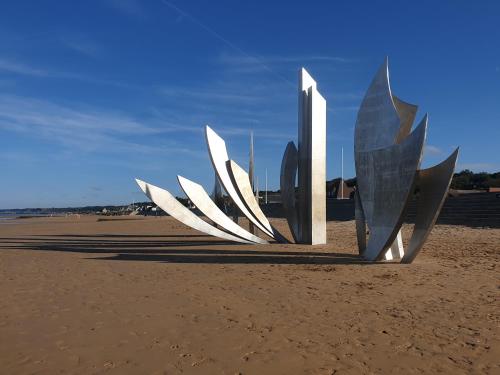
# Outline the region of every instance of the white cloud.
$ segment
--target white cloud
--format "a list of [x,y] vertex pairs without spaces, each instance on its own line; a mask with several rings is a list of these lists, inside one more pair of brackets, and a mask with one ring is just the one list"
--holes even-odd
[[166,98],[165,104],[154,109],[156,117],[182,124],[193,131],[203,131],[203,125],[208,123],[221,135],[239,136],[247,137],[252,129],[257,135],[270,139],[294,139],[296,130],[293,126],[287,126],[296,122],[296,112],[292,109],[296,102],[296,91],[289,88],[280,81],[273,79],[254,81],[226,75],[222,75],[222,77],[211,83],[189,86],[172,86],[160,88],[158,92]]
[[146,15],[145,11],[143,7],[138,0],[105,0],[105,3],[114,9],[123,13],[129,15],[142,18]]
[[45,77],[49,75],[47,71],[29,66],[20,62],[6,59],[0,58],[0,71],[5,71],[11,73],[40,77]]
[[0,58],[0,72],[3,71],[9,73],[17,74],[41,78],[48,79],[52,78],[55,79],[64,79],[73,80],[103,85],[113,86],[132,89],[141,89],[142,87],[125,82],[115,81],[106,79],[102,79],[78,73],[67,72],[59,70],[49,70],[32,66],[15,60],[10,59]]
[[424,148],[424,152],[429,155],[439,155],[443,154],[443,151],[439,148],[437,146],[429,145],[425,145]]
[[169,87],[160,89],[160,94],[171,97],[180,97],[194,99],[198,99],[210,101],[239,102],[247,102],[263,101],[262,97],[255,95],[242,94],[241,91],[213,89],[206,89],[198,88],[190,89]]
[[336,56],[320,55],[280,56],[276,55],[272,56],[261,56],[246,54],[247,53],[231,54],[223,53],[216,58],[215,62],[223,66],[231,72],[245,74],[261,74],[266,72],[271,73],[277,76],[282,80],[286,81],[294,86],[296,84],[287,80],[282,74],[286,72],[295,71],[298,66],[304,66],[310,64],[321,65],[323,69],[329,67],[343,65],[357,61],[351,58]]
[[76,148],[88,152],[115,152],[164,153],[168,152],[183,153],[194,153],[190,150],[173,144],[158,145],[158,142],[154,144],[148,141],[139,141],[140,137],[158,136],[163,133],[183,131],[183,127],[172,124],[164,123],[158,124],[153,119],[151,124],[146,124],[120,112],[91,108],[76,108],[36,99],[7,95],[0,95],[0,129],[22,133],[27,136],[39,138],[51,143],[58,143],[70,149]]
[[68,48],[74,51],[89,57],[93,57],[94,58],[100,56],[101,50],[97,44],[81,36],[74,36],[70,37],[66,36],[61,38],[61,42]]
[[283,64],[313,62],[338,63],[348,63],[356,61],[355,59],[337,56],[317,55],[287,56],[261,56],[257,57],[245,55],[238,55],[222,54],[218,57],[217,62],[228,65],[235,65],[239,66],[246,65],[254,65],[263,63],[266,64]]

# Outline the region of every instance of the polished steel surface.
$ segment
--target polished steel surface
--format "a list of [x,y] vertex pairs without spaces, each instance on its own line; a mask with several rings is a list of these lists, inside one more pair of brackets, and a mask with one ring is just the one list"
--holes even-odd
[[413,104],[407,103],[403,101],[397,97],[393,95],[392,98],[400,120],[400,129],[395,142],[400,143],[404,139],[410,134],[413,123],[415,119],[418,108],[418,106]]
[[249,176],[245,170],[232,160],[229,160],[226,165],[234,187],[235,187],[241,199],[249,211],[259,223],[267,229],[278,242],[290,242],[272,226],[262,211],[253,193],[250,183]]
[[254,243],[252,242],[235,236],[220,230],[211,225],[200,218],[183,205],[171,194],[166,190],[140,180],[136,179],[137,183],[143,192],[159,207],[168,214],[184,224],[192,228],[204,233],[231,241],[245,243]]
[[[427,128],[427,114],[415,130],[411,131],[419,106],[405,102],[392,94],[389,81],[388,59],[378,70],[366,93],[359,110],[355,128],[355,163],[357,182],[355,218],[359,252],[368,260],[399,260],[406,264],[413,260],[427,238],[438,215],[452,176],[457,155],[457,151],[444,162],[435,167],[424,170],[419,170]],[[415,228],[405,252],[401,233],[403,219],[417,184],[420,190]],[[369,234],[367,241],[366,228]]]
[[367,230],[365,217],[361,203],[359,195],[359,190],[356,188],[354,197],[355,201],[355,215],[356,231],[358,247],[359,255],[363,255],[366,250],[367,234],[366,232]]
[[385,256],[385,260],[397,260],[401,259],[404,255],[404,249],[402,240],[402,236],[401,229],[400,229],[397,234],[396,238],[388,250],[386,251]]
[[299,241],[298,234],[298,226],[295,187],[298,161],[298,153],[294,143],[289,141],[284,153],[281,166],[280,179],[280,191],[282,204],[287,221],[293,238],[296,243]]
[[[250,146],[249,159],[248,176],[252,193],[253,196],[255,190],[254,179],[254,149],[253,132],[251,132],[250,135]],[[256,231],[255,227],[252,222],[249,222],[249,231],[255,235]]]
[[370,260],[379,260],[395,239],[402,223],[404,211],[407,202],[413,190],[418,169],[420,165],[427,126],[427,117],[426,115],[418,127],[406,138],[400,143],[381,149],[364,152],[356,152],[356,159],[357,181],[362,206],[370,233],[364,257]]
[[317,90],[316,83],[303,67],[299,73],[299,85],[298,100],[299,104],[298,127],[298,188],[297,211],[297,232],[298,242],[309,244],[326,244],[326,118],[326,101]]
[[[379,69],[369,87],[360,107],[356,121],[354,145],[355,154],[361,152],[384,148],[393,145],[399,133],[401,126],[401,121],[392,98],[391,90],[389,82],[388,61],[387,59]],[[358,176],[359,171],[355,170]]]
[[210,157],[214,168],[224,189],[242,213],[257,227],[266,234],[273,238],[274,238],[273,233],[261,224],[252,214],[247,208],[241,199],[236,189],[231,180],[226,164],[229,158],[224,140],[219,136],[207,125],[205,134]]
[[247,231],[238,225],[223,212],[216,205],[202,186],[188,179],[181,176],[177,176],[179,184],[186,195],[191,201],[206,217],[210,219],[226,231],[234,235],[255,243],[265,244],[269,243],[267,241],[262,239]]
[[414,229],[406,252],[402,259],[402,263],[411,263],[422,248],[432,229],[438,217],[447,194],[453,176],[459,149],[457,148],[445,161],[433,167],[419,171],[417,182],[417,186],[419,193],[417,212]]

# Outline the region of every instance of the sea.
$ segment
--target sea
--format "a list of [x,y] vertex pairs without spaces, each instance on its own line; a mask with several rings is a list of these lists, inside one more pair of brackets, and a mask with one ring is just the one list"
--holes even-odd
[[43,214],[31,213],[12,213],[0,212],[0,224],[3,223],[8,223],[13,220],[22,217],[37,217],[56,216],[60,216],[58,215]]
[[16,213],[0,213],[0,220],[5,220],[12,219],[16,218],[20,216],[20,214]]

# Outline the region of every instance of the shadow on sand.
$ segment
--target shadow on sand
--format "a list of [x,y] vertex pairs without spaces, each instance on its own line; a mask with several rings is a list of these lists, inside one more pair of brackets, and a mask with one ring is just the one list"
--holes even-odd
[[[260,250],[262,245],[246,245],[236,244],[228,241],[210,240],[211,237],[201,235],[159,236],[151,235],[147,236],[115,235],[51,235],[10,238],[0,238],[0,250],[18,249],[38,251],[47,251],[70,252],[89,254],[111,254],[111,256],[102,256],[86,258],[96,260],[145,261],[186,264],[276,264],[317,265],[350,264],[369,265],[377,263],[366,261],[358,255],[332,252],[307,251],[307,247],[301,247],[305,250],[300,252],[300,247],[295,245],[287,245],[297,249],[297,251],[267,250]],[[205,237],[205,240],[170,240],[171,237],[188,237],[192,238]],[[219,249],[225,246],[240,247],[240,249]],[[251,246],[258,249],[247,249]]]

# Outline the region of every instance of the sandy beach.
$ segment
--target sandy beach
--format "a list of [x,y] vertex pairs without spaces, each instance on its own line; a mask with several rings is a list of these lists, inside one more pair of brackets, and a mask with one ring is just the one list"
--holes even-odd
[[[354,222],[328,222],[329,244],[324,246],[283,245],[238,245],[200,234],[169,218],[111,218],[99,221],[97,216],[18,219],[0,224],[0,374],[365,374],[500,374],[500,315],[499,290],[500,229],[436,226],[415,264],[365,264],[356,254]],[[286,232],[284,220],[273,220],[277,227]],[[412,226],[405,225],[403,233],[407,239]]]

